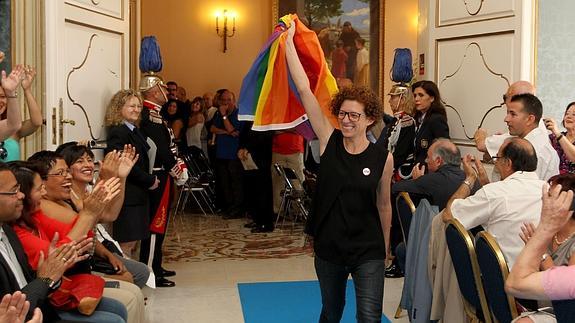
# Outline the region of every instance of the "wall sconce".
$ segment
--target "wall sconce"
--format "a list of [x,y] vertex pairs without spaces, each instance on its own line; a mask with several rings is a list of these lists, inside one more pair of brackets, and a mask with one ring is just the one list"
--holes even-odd
[[[226,9],[224,10],[223,11],[223,22],[222,31],[220,34],[220,28],[219,24],[220,12],[217,12],[216,17],[216,31],[217,35],[223,38],[223,52],[225,53],[227,49],[227,38],[229,37],[233,37],[235,33],[236,29],[235,23],[236,21],[236,17],[235,13],[229,14],[227,9]],[[232,18],[232,29],[231,34],[229,34],[228,21],[229,16],[230,17]]]

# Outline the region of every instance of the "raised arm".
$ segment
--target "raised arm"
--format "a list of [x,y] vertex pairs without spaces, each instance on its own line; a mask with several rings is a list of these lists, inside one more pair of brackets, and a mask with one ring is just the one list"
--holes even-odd
[[18,104],[17,95],[17,88],[21,81],[24,74],[24,69],[22,65],[17,65],[7,77],[5,71],[1,71],[1,86],[3,89],[7,99],[7,119],[0,121],[0,142],[11,136],[19,130],[22,124],[21,115]]
[[327,117],[323,115],[319,103],[311,90],[309,80],[301,63],[298,56],[293,39],[295,32],[295,22],[292,22],[287,34],[286,45],[286,58],[290,73],[302,102],[304,108],[309,119],[313,129],[319,140],[320,146],[320,154],[322,154],[334,129]]
[[[542,196],[543,203],[541,213],[541,220],[537,228],[516,260],[514,265],[506,282],[506,291],[517,297],[533,299],[547,299],[548,297],[544,289],[543,274],[539,269],[541,258],[554,235],[558,231],[563,227],[571,216],[573,212],[569,211],[573,198],[573,191],[561,192],[561,185],[557,185],[551,189],[544,185]],[[568,284],[563,287],[569,288]]]
[[32,93],[31,89],[31,85],[35,77],[36,73],[35,69],[27,65],[24,70],[25,72],[25,76],[21,84],[22,88],[23,88],[30,117],[30,118],[22,122],[22,125],[20,129],[17,133],[18,138],[22,138],[28,136],[32,134],[41,126],[43,121],[41,108],[39,106]]

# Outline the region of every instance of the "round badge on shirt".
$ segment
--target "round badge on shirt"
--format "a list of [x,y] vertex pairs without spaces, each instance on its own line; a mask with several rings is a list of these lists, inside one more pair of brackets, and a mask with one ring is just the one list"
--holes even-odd
[[371,172],[369,168],[368,169],[367,167],[363,169],[363,173],[365,176],[369,176]]

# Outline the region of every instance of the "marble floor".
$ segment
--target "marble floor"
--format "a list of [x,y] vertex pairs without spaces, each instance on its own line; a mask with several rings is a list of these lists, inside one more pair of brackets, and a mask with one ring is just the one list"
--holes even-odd
[[[237,286],[241,282],[299,281],[316,279],[311,251],[304,244],[301,226],[286,224],[284,228],[265,234],[252,234],[243,225],[246,219],[224,220],[217,216],[207,216],[192,214],[185,214],[174,219],[170,225],[165,245],[165,267],[177,271],[177,276],[173,279],[176,283],[176,287],[144,291],[148,297],[147,306],[148,322],[170,322],[227,323],[244,322]],[[384,313],[390,318],[393,316],[401,295],[403,279],[385,279]],[[408,322],[404,311],[402,317],[394,322]]]

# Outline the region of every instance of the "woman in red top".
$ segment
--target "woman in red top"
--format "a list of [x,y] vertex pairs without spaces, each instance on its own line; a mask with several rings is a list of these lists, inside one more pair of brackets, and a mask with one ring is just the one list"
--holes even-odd
[[[89,251],[91,245],[91,239],[73,239],[65,233],[72,231],[77,221],[67,224],[47,217],[40,208],[40,202],[46,193],[45,185],[39,174],[29,168],[34,168],[30,163],[22,162],[12,162],[11,166],[20,186],[20,190],[25,194],[24,205],[22,215],[13,226],[13,228],[21,242],[31,267],[36,271],[40,258],[49,253],[50,243],[53,239],[58,240],[56,245],[61,245],[69,242],[83,240],[79,244],[79,253]],[[88,316],[72,311],[59,311],[60,318],[76,321],[83,321],[87,320],[101,322],[126,322],[127,314],[125,307],[118,301],[104,297],[99,302],[95,299],[82,298],[75,292],[70,293],[81,299],[78,308],[82,313],[93,311],[86,310],[86,306],[93,308],[97,305],[94,312]],[[93,214],[98,214],[97,209],[106,204],[115,193],[113,190],[109,190],[103,182],[94,192],[89,201],[85,201]],[[93,282],[89,277],[82,277],[88,280],[76,281],[70,274],[70,270],[81,270],[71,262],[71,267],[67,274],[67,281],[73,285],[66,285],[61,293],[66,294],[70,288],[80,284]],[[91,290],[85,295],[81,290],[82,296],[102,296],[103,281],[99,286],[89,286],[92,288],[81,288],[85,293],[87,289]],[[88,257],[84,256],[78,260],[84,260]]]

